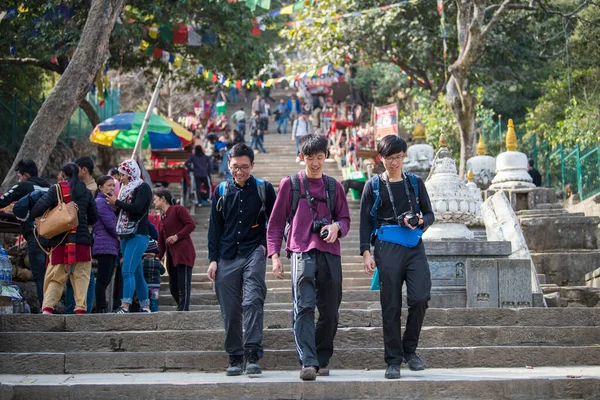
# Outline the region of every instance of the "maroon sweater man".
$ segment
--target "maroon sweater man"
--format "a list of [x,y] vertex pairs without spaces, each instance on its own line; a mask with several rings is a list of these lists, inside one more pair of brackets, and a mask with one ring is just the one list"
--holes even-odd
[[[317,375],[329,375],[327,366],[333,353],[333,344],[337,329],[342,292],[342,275],[341,252],[339,239],[348,233],[350,226],[350,216],[347,202],[342,185],[338,182],[322,173],[324,162],[327,157],[327,140],[321,135],[307,135],[301,139],[300,149],[306,163],[306,169],[298,173],[298,181],[300,197],[293,219],[292,204],[293,193],[291,176],[284,178],[281,182],[276,200],[269,221],[267,232],[268,257],[272,258],[273,272],[277,278],[283,279],[283,267],[279,256],[286,223],[291,218],[286,248],[291,257],[292,271],[292,292],[294,300],[294,321],[293,330],[299,359],[302,366],[300,376],[301,380],[315,380]],[[319,317],[315,330],[314,313],[316,304],[319,308]],[[327,189],[335,183],[333,194]]]

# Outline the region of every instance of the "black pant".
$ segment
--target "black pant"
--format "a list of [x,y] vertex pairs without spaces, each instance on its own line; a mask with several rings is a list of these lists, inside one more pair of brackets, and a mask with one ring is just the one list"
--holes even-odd
[[[43,295],[44,283],[46,268],[46,255],[37,242],[32,231],[25,236],[25,240],[27,241],[27,253],[29,260],[30,268],[36,286],[36,290],[39,302],[39,309],[41,310],[43,302]],[[47,244],[47,240],[40,236],[39,239],[41,244],[43,245]]]
[[95,255],[94,257],[97,261],[97,269],[95,293],[96,301],[96,307],[97,311],[104,310],[107,308],[106,290],[109,285],[113,275],[115,268],[116,256],[112,255],[102,254],[100,255]]
[[[374,259],[379,270],[380,292],[380,299],[382,310],[383,329],[385,352],[385,362],[389,365],[400,365],[405,355],[411,354],[416,352],[421,329],[431,292],[431,280],[429,267],[422,240],[415,248],[408,248],[392,243],[376,240]],[[402,286],[406,281],[407,291],[408,315],[403,339],[401,333]]]
[[[195,176],[196,191],[197,201],[199,202],[202,200],[208,200],[211,188],[210,187],[209,181],[207,176]],[[203,184],[204,184],[206,188],[206,192],[201,192],[202,183]]]
[[[293,328],[299,360],[303,367],[314,366],[326,367],[333,353],[335,337],[339,320],[339,308],[342,297],[342,272],[341,257],[314,249],[304,253],[292,253],[292,292],[294,304],[293,320],[294,320]],[[319,311],[319,317],[315,328],[314,317],[316,305]]]
[[116,272],[114,281],[113,286],[113,311],[119,309],[121,305],[122,293],[123,289],[122,268],[120,263],[120,259],[116,261]]
[[191,296],[192,267],[181,264],[179,264],[174,267],[169,267],[169,286],[170,292],[177,304],[177,311],[189,311]]

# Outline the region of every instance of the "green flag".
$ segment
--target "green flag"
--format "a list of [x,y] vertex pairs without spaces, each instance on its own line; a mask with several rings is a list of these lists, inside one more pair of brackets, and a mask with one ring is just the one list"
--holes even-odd
[[248,8],[250,8],[251,11],[255,11],[257,2],[257,0],[246,0],[246,4]]
[[257,0],[256,4],[260,7],[264,9],[268,10],[270,9],[271,1],[272,0]]
[[304,1],[298,1],[293,4],[293,11],[295,11],[302,10],[304,7]]

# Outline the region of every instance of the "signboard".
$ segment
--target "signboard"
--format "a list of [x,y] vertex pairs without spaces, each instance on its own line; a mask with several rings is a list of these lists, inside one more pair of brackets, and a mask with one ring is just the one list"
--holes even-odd
[[381,107],[375,107],[375,133],[376,139],[380,139],[385,136],[390,134],[397,135],[398,133],[398,113],[397,106],[394,104]]

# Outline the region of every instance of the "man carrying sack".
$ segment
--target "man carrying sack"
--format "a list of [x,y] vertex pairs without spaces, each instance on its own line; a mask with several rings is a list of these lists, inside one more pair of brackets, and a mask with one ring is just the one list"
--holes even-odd
[[[406,362],[411,370],[416,371],[424,370],[424,364],[416,353],[420,332],[430,297],[431,285],[430,271],[421,237],[424,230],[434,222],[434,215],[424,182],[420,177],[403,172],[403,163],[406,157],[407,145],[403,139],[394,135],[387,135],[378,144],[378,153],[382,157],[386,172],[381,175],[376,175],[366,183],[362,196],[360,211],[360,252],[364,260],[364,266],[366,274],[373,274],[377,270],[373,284],[379,285],[382,314],[386,369],[385,379],[399,379],[401,362]],[[404,337],[401,336],[402,287],[405,281],[407,286],[408,315]],[[375,249],[374,259],[370,254],[371,244]]]

